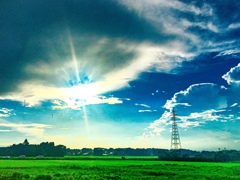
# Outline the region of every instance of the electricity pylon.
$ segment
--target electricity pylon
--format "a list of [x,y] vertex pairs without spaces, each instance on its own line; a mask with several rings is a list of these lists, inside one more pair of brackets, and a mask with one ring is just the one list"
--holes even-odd
[[172,109],[172,129],[171,144],[171,149],[178,150],[176,149],[181,149],[181,145],[180,138],[178,130],[178,125],[177,127],[176,118],[175,111],[176,110]]

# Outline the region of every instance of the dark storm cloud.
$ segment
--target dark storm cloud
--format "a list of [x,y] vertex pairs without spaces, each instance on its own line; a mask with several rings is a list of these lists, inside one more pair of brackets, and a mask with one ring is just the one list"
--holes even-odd
[[109,42],[103,44],[95,55],[99,57],[101,62],[96,62],[107,65],[101,69],[105,72],[118,68],[129,62],[135,54],[134,49],[132,52],[128,50],[118,47],[119,39],[124,40],[130,40],[136,42],[146,41],[165,42],[171,36],[162,35],[152,26],[145,20],[141,18],[134,12],[128,10],[123,6],[114,1],[109,1],[105,0],[95,1],[91,0],[87,1],[83,0],[77,1],[57,1],[53,0],[33,1],[21,0],[23,1],[1,1],[0,6],[0,46],[1,50],[0,61],[0,70],[1,74],[0,79],[1,86],[0,93],[2,94],[11,91],[15,91],[19,84],[23,81],[31,80],[36,78],[44,82],[47,78],[51,79],[51,77],[47,77],[43,75],[29,74],[25,69],[26,65],[33,64],[39,60],[51,66],[57,63],[64,63],[64,59],[71,57],[68,40],[68,35],[72,36],[74,46],[77,55],[81,56],[93,46],[102,38],[110,39]]
[[91,1],[68,1],[66,4],[66,8],[65,12],[67,16],[71,18],[71,22],[69,22],[70,26],[78,28],[81,31],[79,27],[84,26],[82,31],[96,33],[117,38],[119,37],[122,38],[126,37],[127,39],[140,40],[159,39],[159,40],[168,38],[164,36],[160,36],[159,32],[149,24],[146,20],[139,18],[135,12],[128,11],[125,7],[119,4],[115,1],[109,0],[105,0],[95,1],[89,0]]

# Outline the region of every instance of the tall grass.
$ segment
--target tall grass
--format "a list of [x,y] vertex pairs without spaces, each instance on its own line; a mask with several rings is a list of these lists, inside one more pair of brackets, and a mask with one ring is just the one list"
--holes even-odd
[[26,179],[32,180],[37,179],[41,180],[48,179],[60,180],[69,179],[142,179],[212,179],[218,180],[227,179],[239,179],[240,175],[240,163],[215,163],[179,162],[167,161],[145,160],[122,160],[117,160],[0,160],[0,180],[11,179]]

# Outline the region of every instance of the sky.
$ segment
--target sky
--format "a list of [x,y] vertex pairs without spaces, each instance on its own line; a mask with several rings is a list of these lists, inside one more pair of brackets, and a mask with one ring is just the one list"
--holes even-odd
[[240,0],[223,1],[205,0],[81,0],[43,0],[39,1],[19,0],[12,1],[2,0],[0,6],[0,146],[22,143],[26,137],[31,144],[37,144],[47,141],[65,145],[70,148],[99,147],[112,148],[162,148],[169,149],[171,145],[171,109],[175,109],[182,148],[197,150],[240,149],[240,46]]

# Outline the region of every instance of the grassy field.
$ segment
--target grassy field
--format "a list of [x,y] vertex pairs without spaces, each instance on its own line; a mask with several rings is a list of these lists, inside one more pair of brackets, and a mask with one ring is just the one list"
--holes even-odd
[[[122,159],[123,156],[66,156],[65,155],[64,159]],[[124,156],[127,159],[156,159],[159,157],[157,156]]]
[[99,159],[61,160],[0,160],[0,180],[14,179],[45,180],[64,180],[87,179],[147,179],[196,179],[211,179],[216,180],[233,179],[240,180],[240,163],[223,163],[191,162],[185,162],[163,161],[144,159],[125,159],[127,160],[115,159],[108,160],[97,158]]

